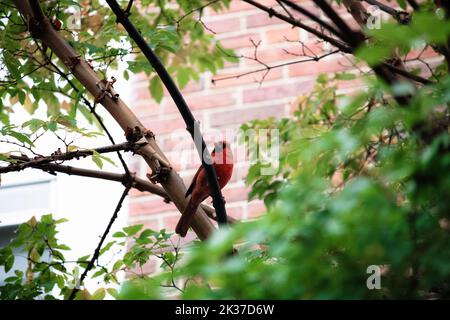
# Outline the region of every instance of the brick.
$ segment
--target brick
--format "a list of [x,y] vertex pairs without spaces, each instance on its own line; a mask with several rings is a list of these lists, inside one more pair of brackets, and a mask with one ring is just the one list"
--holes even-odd
[[231,178],[229,183],[237,182],[240,181],[244,181],[247,175],[248,169],[248,162],[245,163],[245,166],[240,165],[242,162],[238,163],[235,163],[233,170],[233,173],[232,178]]
[[233,217],[234,218],[238,220],[242,220],[243,218],[243,213],[245,209],[246,208],[242,205],[236,206],[232,206],[227,203],[226,206],[227,216]]
[[240,30],[240,20],[239,18],[231,17],[233,18],[228,18],[211,21],[208,21],[208,19],[204,19],[204,23],[209,30],[205,30],[208,32],[220,33],[224,33],[236,31]]
[[310,91],[313,87],[314,83],[313,81],[295,81],[294,83],[290,83],[282,84],[278,85],[266,86],[260,88],[244,90],[243,94],[243,99],[244,103],[248,103],[282,98],[295,97]]
[[[151,220],[140,222],[144,225],[143,230],[148,229],[155,230],[153,231],[158,231],[162,228],[161,227],[159,219],[151,219]],[[134,224],[139,224],[139,222],[137,223]]]
[[185,150],[183,151],[179,151],[175,152],[165,153],[174,169],[174,170],[179,171],[184,170],[195,169],[199,167],[201,163],[200,162],[199,155],[198,157],[197,151],[191,151]]
[[149,215],[157,213],[177,210],[173,203],[165,203],[162,198],[156,198],[152,200],[140,201],[135,201],[131,200],[129,205],[130,211],[130,216],[136,216]]
[[143,192],[138,190],[134,188],[132,188],[129,193],[131,197],[139,197],[144,196],[150,194],[147,192]]
[[200,78],[199,82],[191,81],[181,90],[183,94],[187,93],[198,92],[204,89],[205,87],[203,78]]
[[255,119],[265,119],[271,116],[278,117],[284,116],[285,109],[285,105],[271,105],[269,106],[253,108],[249,109],[249,108],[237,110],[233,110],[214,113],[210,115],[210,120],[211,126],[218,126],[231,124],[236,122],[243,123]]
[[337,85],[338,89],[342,90],[346,90],[346,92],[356,90],[365,86],[365,85],[363,80],[359,78],[360,79],[347,80],[343,80],[337,81]]
[[285,23],[278,19],[269,17],[268,13],[263,12],[259,11],[256,13],[251,15],[246,18],[246,24],[247,28],[254,28],[261,27],[269,25],[280,24],[280,25],[284,24],[285,26]]
[[300,33],[298,28],[294,28],[288,27],[290,28],[282,28],[274,30],[271,30],[266,33],[267,41],[270,44],[289,41],[296,41],[300,40]]
[[237,186],[232,186],[226,185],[222,191],[222,193],[228,203],[229,203],[237,201],[247,200],[249,196],[247,196],[250,190],[250,188],[245,186],[241,186],[235,187]]
[[153,117],[147,117],[143,119],[142,120],[144,126],[149,129],[153,131],[156,135],[160,134],[173,132],[177,130],[184,130],[185,126],[185,124],[181,116],[176,118],[170,119],[156,119]]
[[[302,7],[307,10],[311,13],[315,15],[320,17],[321,16],[321,12],[320,8],[316,6],[316,5],[309,1],[293,1],[297,3]],[[311,21],[311,19],[300,13],[294,10],[290,11],[294,18],[299,19],[304,23],[307,23]]]
[[[227,11],[223,11],[215,12],[211,10],[208,11],[208,16],[217,16],[222,14],[226,14],[242,12],[246,13],[250,10],[252,10],[257,11],[258,9],[252,5],[242,1],[243,0],[232,0],[229,7]],[[258,0],[257,2],[266,6],[270,7],[278,4],[275,0]],[[293,2],[304,2],[304,0],[297,0]]]
[[166,216],[163,218],[163,227],[169,231],[174,231],[177,224],[179,220],[181,215],[179,214],[176,215]]
[[[236,101],[235,93],[231,92],[226,93],[214,94],[191,96],[185,96],[186,101],[191,110],[195,110],[226,106],[234,104]],[[178,111],[177,110],[174,103],[172,100],[167,103],[165,107]]]
[[[246,10],[254,9],[256,8],[252,5],[238,0],[237,2],[236,0],[231,2],[229,12],[245,11]],[[258,3],[262,4],[266,6],[271,6],[276,4],[276,1],[274,0],[258,0]]]
[[261,201],[253,201],[248,204],[248,218],[250,219],[255,218],[261,216],[265,211],[266,213],[266,209],[263,202]]
[[190,150],[194,148],[193,141],[191,137],[187,131],[184,132],[179,134],[175,136],[166,137],[161,139],[162,140],[157,141],[158,145],[163,149],[168,152],[179,152],[179,150]]
[[253,33],[249,34],[247,34],[239,36],[231,37],[224,38],[220,40],[221,44],[226,48],[231,49],[250,48],[253,47],[252,41],[257,43],[257,42],[261,40],[259,34]]

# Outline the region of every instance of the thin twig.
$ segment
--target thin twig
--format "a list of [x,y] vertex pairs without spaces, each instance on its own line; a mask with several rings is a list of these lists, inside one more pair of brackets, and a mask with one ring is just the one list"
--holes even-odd
[[51,155],[46,157],[38,156],[30,159],[26,156],[10,156],[11,159],[21,161],[20,163],[14,163],[4,167],[0,167],[0,173],[6,173],[16,171],[20,171],[29,167],[46,164],[57,161],[65,161],[87,157],[93,155],[95,152],[100,154],[121,151],[135,151],[142,145],[140,144],[127,142],[125,143],[92,149],[93,150],[86,149],[82,149],[74,151],[63,153],[58,150]]
[[264,71],[270,71],[270,70],[286,66],[292,65],[309,62],[316,61],[316,62],[326,57],[340,52],[342,50],[334,50],[319,56],[304,59],[295,61],[285,62],[287,63],[282,63],[270,66],[271,65],[266,65],[262,68],[257,69],[250,71],[238,74],[239,75],[226,76],[218,78],[213,79],[211,80],[214,85],[217,82],[235,78],[238,79],[245,76],[252,74],[257,73]]
[[122,206],[123,202],[128,194],[131,188],[131,180],[125,188],[122,194],[111,218],[106,228],[96,249],[95,250],[93,255],[86,268],[80,278],[77,286],[73,288],[68,300],[73,300],[83,283],[88,273],[93,267],[95,263],[99,258],[101,249],[106,238],[109,233],[112,226],[115,221]]

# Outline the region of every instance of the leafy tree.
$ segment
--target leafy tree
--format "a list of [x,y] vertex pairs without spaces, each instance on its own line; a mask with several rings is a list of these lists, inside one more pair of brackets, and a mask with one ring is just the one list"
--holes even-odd
[[[268,212],[260,218],[220,229],[203,242],[195,244],[184,256],[176,248],[170,251],[169,235],[165,231],[141,230],[143,226],[131,226],[113,235],[116,240],[99,247],[97,257],[83,257],[76,261],[77,268],[67,271],[61,250],[69,249],[56,240],[56,225],[61,222],[45,215],[39,223],[33,219],[19,227],[17,239],[0,251],[0,263],[8,271],[14,267],[14,249],[21,248],[28,253],[28,270],[24,273],[17,271],[0,290],[1,298],[69,298],[80,271],[93,261],[94,277],[102,277],[107,285],[119,282],[116,275],[119,270],[132,270],[156,256],[162,260],[163,271],[157,275],[130,277],[118,291],[109,286],[92,294],[78,290],[76,298],[104,298],[107,292],[114,298],[160,298],[175,292],[185,298],[310,299],[369,298],[450,298],[450,158],[449,115],[450,81],[448,74],[450,58],[450,7],[434,1],[395,1],[400,8],[379,4],[381,9],[393,16],[378,29],[366,29],[370,15],[361,1],[337,1],[337,5],[345,6],[360,25],[360,31],[351,30],[326,1],[314,1],[332,22],[314,18],[322,28],[311,30],[291,13],[308,15],[308,10],[288,0],[277,1],[281,7],[271,8],[252,0],[244,1],[295,27],[303,28],[345,53],[355,55],[357,67],[369,67],[373,72],[338,73],[332,76],[319,75],[312,93],[298,99],[298,109],[290,118],[258,120],[242,125],[242,129],[277,129],[280,137],[280,155],[278,171],[275,175],[261,175],[265,162],[255,161],[249,171],[247,182],[252,188],[249,198],[263,199]],[[2,7],[2,62],[8,73],[1,85],[3,135],[27,148],[33,148],[34,136],[39,131],[75,130],[81,134],[90,134],[76,125],[77,114],[81,114],[93,122],[100,120],[81,107],[86,89],[61,74],[62,62],[31,38],[12,39],[10,34],[25,35],[26,24],[9,0]],[[205,70],[215,72],[226,59],[237,59],[232,53],[212,44],[213,37],[206,35],[199,20],[189,13],[211,6],[215,11],[227,7],[228,1],[179,1],[175,7],[168,7],[166,1],[141,1],[143,9],[153,5],[158,10],[145,12],[133,6],[133,20],[182,87]],[[108,7],[91,0],[91,6],[82,6],[88,28],[75,34],[62,29],[78,52],[104,62],[104,68],[115,65],[110,56],[124,56],[135,49],[122,29],[118,29]],[[21,126],[8,122],[13,103],[19,102],[32,112],[39,107],[39,100],[47,109],[48,119],[29,121]],[[434,65],[412,70],[401,59],[411,51],[433,49],[441,59]],[[43,12],[64,22],[76,2],[61,1],[56,4],[49,2]],[[126,246],[125,238],[131,238],[131,250],[108,266],[99,265],[98,258],[116,246]],[[340,81],[363,81],[366,86],[350,95],[341,95],[337,89]],[[369,266],[378,266],[381,272],[381,290],[371,290],[367,285]],[[128,72],[152,72],[143,56],[138,53],[134,60],[130,59]],[[154,75],[148,87],[157,101],[162,97],[162,86]],[[243,137],[242,143],[249,143],[251,155],[263,152],[256,137]],[[23,167],[23,160],[4,154],[1,159]],[[61,98],[75,103],[67,110],[59,107]],[[238,252],[229,254],[233,244]],[[117,49],[116,43],[123,44],[125,49]],[[186,36],[190,40],[188,45],[183,44]],[[97,150],[90,155],[100,157]],[[50,257],[43,258],[46,249]],[[266,66],[268,73],[274,67]],[[166,28],[154,28],[166,24]]]

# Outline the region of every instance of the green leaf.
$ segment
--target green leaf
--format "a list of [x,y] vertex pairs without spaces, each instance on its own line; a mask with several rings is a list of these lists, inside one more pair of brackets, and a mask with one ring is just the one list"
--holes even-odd
[[392,51],[391,46],[377,45],[373,45],[369,44],[361,47],[356,50],[355,56],[367,62],[371,67],[387,59],[391,55]]
[[15,259],[14,255],[10,255],[6,260],[5,265],[4,263],[4,268],[6,273],[10,271],[14,264]]
[[115,241],[111,241],[100,250],[100,255],[99,253],[100,257],[102,255],[109,250],[110,250],[110,248],[117,242]]
[[102,157],[100,155],[97,151],[93,150],[92,149],[93,153],[91,157],[92,161],[96,164],[99,169],[102,169],[103,167]]
[[406,0],[397,0],[397,2],[401,9],[402,8],[404,10],[406,10],[407,5]]
[[159,77],[154,77],[152,78],[150,82],[150,87],[149,87],[151,95],[156,102],[161,102],[162,99],[164,95],[163,87]]
[[26,95],[25,91],[19,90],[18,93],[19,101],[22,105],[24,104],[26,99]]
[[3,50],[3,57],[4,62],[10,73],[16,80],[20,80],[21,78],[21,72],[19,71],[19,67],[20,65],[17,59],[7,50]]
[[117,167],[117,166],[114,161],[110,158],[101,154],[99,155],[101,159],[106,161],[111,164]]
[[70,247],[66,246],[68,245],[61,244],[55,247],[56,248],[62,250],[71,250]]
[[122,267],[123,263],[123,261],[122,260],[118,260],[114,263],[113,267],[113,271],[118,270]]
[[335,74],[335,79],[340,80],[352,80],[356,78],[356,75],[352,73],[340,72]]
[[127,70],[124,70],[123,75],[125,80],[129,80],[129,74]]
[[21,142],[29,145],[33,147],[35,146],[28,136],[22,133],[21,133],[14,131],[9,131],[8,134],[9,135],[13,137]]
[[93,274],[92,279],[100,276],[106,273],[106,272],[102,267],[101,269],[94,273],[94,276]]
[[91,295],[90,299],[93,300],[103,300],[105,296],[106,292],[105,288],[99,288]]
[[177,72],[177,80],[180,87],[180,89],[182,89],[186,86],[189,81],[191,72],[192,72],[190,68],[180,68]]
[[143,227],[143,224],[136,224],[138,225],[127,226],[129,227],[124,227],[123,230],[127,235],[128,236],[132,236],[139,232]]
[[45,130],[47,129],[46,122],[42,120],[38,119],[32,119],[27,121],[22,124],[22,128],[30,127],[29,128],[33,134],[34,133],[38,130],[42,128]]
[[109,289],[106,289],[109,295],[110,294],[113,298],[118,299],[119,295],[118,291],[116,289],[112,288],[107,288]]
[[125,237],[128,236],[123,232],[120,231],[116,232],[111,236],[117,238]]

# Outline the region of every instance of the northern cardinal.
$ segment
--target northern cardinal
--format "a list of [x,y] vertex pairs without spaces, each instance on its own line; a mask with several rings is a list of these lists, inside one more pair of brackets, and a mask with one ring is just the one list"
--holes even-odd
[[[206,172],[202,165],[200,166],[195,175],[187,191],[185,196],[192,195],[174,231],[183,237],[186,235],[195,213],[198,207],[207,197],[211,195]],[[215,148],[211,154],[212,159],[218,180],[219,185],[221,189],[226,185],[232,176],[233,166],[233,155],[229,144],[225,141],[220,142],[215,144]]]

